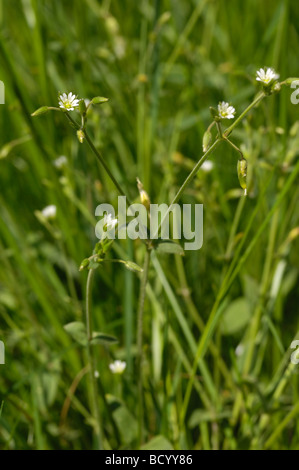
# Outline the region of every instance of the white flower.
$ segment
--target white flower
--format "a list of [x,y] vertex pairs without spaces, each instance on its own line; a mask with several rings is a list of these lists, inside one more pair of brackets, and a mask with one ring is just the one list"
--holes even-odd
[[122,374],[124,371],[126,367],[126,362],[124,361],[119,360],[115,360],[113,363],[109,364],[109,367],[112,373],[117,374]]
[[59,104],[60,108],[62,108],[68,111],[72,111],[79,106],[79,101],[76,97],[75,95],[74,95],[70,92],[67,96],[66,92],[59,96]]
[[279,79],[279,74],[277,74],[273,68],[260,68],[256,73],[256,80],[259,81],[265,85],[269,85],[274,81],[278,79]]
[[114,228],[118,221],[117,222],[117,218],[112,218],[112,216],[110,212],[109,214],[105,214],[104,219],[104,228],[106,225],[106,230],[108,231]]
[[213,168],[214,166],[212,161],[208,160],[206,161],[202,164],[201,169],[205,172],[210,172]]
[[55,205],[48,205],[50,206],[46,206],[42,211],[43,216],[47,219],[54,219],[56,216],[57,209]]
[[229,105],[229,103],[223,101],[218,104],[218,114],[221,119],[233,119],[234,117],[235,112],[236,112],[234,107]]
[[62,155],[63,156],[58,157],[53,163],[56,168],[60,169],[64,167],[67,163],[67,157]]

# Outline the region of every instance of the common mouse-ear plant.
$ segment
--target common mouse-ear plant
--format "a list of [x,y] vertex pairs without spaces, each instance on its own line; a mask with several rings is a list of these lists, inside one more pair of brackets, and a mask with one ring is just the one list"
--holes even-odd
[[[104,449],[103,440],[104,440],[103,429],[99,406],[98,393],[100,391],[105,405],[106,401],[100,377],[96,369],[96,363],[93,349],[93,345],[100,344],[106,345],[116,342],[115,338],[100,332],[93,332],[92,321],[91,297],[93,279],[95,270],[100,267],[105,263],[109,262],[122,264],[131,271],[139,273],[143,271],[135,262],[116,259],[111,259],[107,257],[113,243],[113,239],[109,235],[110,231],[117,228],[118,220],[110,214],[106,214],[104,218],[103,232],[101,238],[95,245],[92,255],[82,261],[79,270],[81,271],[88,270],[86,289],[86,323],[85,328],[81,322],[73,322],[65,326],[66,331],[78,342],[87,346],[89,369],[90,367],[90,381],[92,393],[92,398],[93,424],[97,441],[97,445],[98,449]],[[94,97],[88,104],[82,99],[71,93],[59,93],[58,98],[59,107],[54,107],[44,106],[35,111],[32,115],[33,117],[42,115],[50,111],[55,111],[62,112],[68,120],[71,126],[76,132],[78,140],[82,144],[86,141],[104,169],[115,185],[121,195],[125,195],[120,186],[110,171],[100,152],[96,149],[89,136],[86,129],[87,119],[87,111],[93,105],[97,105],[108,101],[108,99],[103,97]],[[69,114],[72,110],[80,116],[80,122]],[[129,205],[129,200],[126,195],[126,201]],[[112,370],[115,372],[116,368]],[[98,381],[100,385],[98,388]]]
[[[231,135],[238,124],[266,97],[279,92],[283,85],[290,85],[296,79],[292,78],[279,82],[279,75],[271,68],[261,68],[256,73],[256,81],[260,84],[261,89],[246,109],[238,117],[233,105],[224,101],[219,102],[217,108],[210,107],[212,121],[204,134],[202,145],[204,154],[194,166],[177,192],[162,219],[152,239],[147,235],[143,241],[145,246],[145,253],[143,270],[130,261],[108,259],[107,255],[114,241],[104,235],[96,245],[91,256],[81,262],[80,271],[88,270],[86,294],[86,338],[88,349],[93,397],[94,426],[98,440],[98,448],[103,449],[103,431],[99,409],[97,381],[95,367],[92,345],[95,341],[99,342],[103,341],[103,334],[92,332],[91,311],[91,288],[94,270],[106,262],[116,262],[124,264],[128,269],[139,272],[141,276],[137,320],[137,367],[138,395],[139,443],[142,444],[145,434],[144,423],[142,366],[143,332],[143,315],[147,282],[152,251],[156,249],[163,251],[162,241],[159,237],[163,224],[173,207],[180,199],[185,190],[203,164],[222,142],[231,146],[239,155],[237,163],[237,174],[240,184],[246,195],[247,191],[247,162],[238,146],[230,140]],[[125,195],[127,204],[131,205],[130,200],[110,170],[104,159],[93,143],[87,131],[87,116],[89,108],[106,102],[108,98],[96,97],[87,103],[72,93],[60,93],[58,97],[59,107],[44,106],[35,111],[31,116],[40,116],[53,110],[64,114],[71,126],[75,131],[78,139],[81,144],[87,143],[114,184],[120,195]],[[208,339],[212,334],[216,324],[217,304],[217,299],[196,351],[192,373],[189,378],[180,415],[181,424],[183,425],[199,361],[203,356]],[[149,218],[150,200],[141,182],[137,178],[137,184],[141,201],[147,209]],[[107,230],[116,228],[117,220],[111,216],[107,216],[105,225]],[[182,248],[174,243],[167,246],[167,253],[182,253]],[[124,365],[117,362],[109,368],[115,373],[123,372]],[[228,120],[233,120],[232,124],[224,130],[222,125]],[[79,117],[79,121],[71,115],[74,111]],[[73,326],[67,329],[74,331],[77,329]],[[101,385],[99,390],[104,391]]]

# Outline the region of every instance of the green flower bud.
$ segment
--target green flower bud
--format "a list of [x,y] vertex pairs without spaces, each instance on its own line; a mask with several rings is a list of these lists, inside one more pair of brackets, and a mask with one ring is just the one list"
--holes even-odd
[[38,109],[30,115],[33,117],[39,116],[40,115],[45,114],[50,111],[48,106],[44,106]]
[[142,204],[146,207],[147,211],[149,211],[150,207],[150,199],[147,193],[144,189],[143,185],[137,177],[137,185],[140,195],[140,199]]
[[96,97],[95,97],[90,101],[94,104],[101,104],[108,101],[108,98],[98,96]]
[[84,131],[81,129],[80,128],[77,132],[77,136],[80,143],[83,143],[85,136]]
[[204,153],[209,149],[212,138],[212,135],[210,131],[208,129],[204,134],[203,138],[203,142],[202,147],[203,145],[203,151]]
[[79,270],[80,271],[81,271],[88,267],[89,265],[90,260],[88,259],[84,259],[81,263]]
[[244,158],[239,160],[238,159],[237,168],[238,177],[241,188],[245,190],[245,194],[246,194],[247,184],[247,162]]

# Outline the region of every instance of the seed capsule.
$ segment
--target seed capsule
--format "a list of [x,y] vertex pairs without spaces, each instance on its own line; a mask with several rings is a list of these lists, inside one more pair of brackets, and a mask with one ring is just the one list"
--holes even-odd
[[77,136],[80,143],[83,143],[85,136],[84,131],[81,129],[80,128],[77,132]]
[[238,177],[241,188],[245,190],[245,195],[247,191],[247,162],[245,158],[238,160],[237,169]]

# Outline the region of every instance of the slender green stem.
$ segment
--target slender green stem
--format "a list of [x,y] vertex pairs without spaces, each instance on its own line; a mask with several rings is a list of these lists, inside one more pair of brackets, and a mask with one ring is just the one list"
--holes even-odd
[[204,162],[211,153],[216,149],[220,142],[224,141],[228,141],[233,147],[237,149],[237,147],[231,142],[226,138],[230,135],[233,130],[251,109],[261,101],[266,95],[263,91],[257,97],[241,114],[233,123],[224,133],[218,137],[211,146],[204,154],[194,167],[187,177],[175,196],[170,206],[166,212],[153,238],[156,238],[164,222],[168,216],[173,206],[179,199],[185,189],[192,180]]
[[131,205],[131,204],[130,200],[117,181],[108,167],[105,161],[100,152],[96,149],[87,132],[85,131],[84,130],[85,138],[85,139],[93,152],[103,167],[120,194],[126,197],[126,199],[127,205]]
[[222,138],[223,134],[222,136],[222,131],[220,122],[216,121],[216,125],[218,133],[218,137],[221,138]]
[[137,365],[138,387],[138,407],[139,429],[139,445],[141,445],[143,441],[144,431],[143,400],[143,372],[142,368],[143,366],[142,362],[143,356],[143,317],[146,288],[148,278],[148,274],[150,262],[150,258],[151,250],[147,248],[144,261],[143,273],[142,275],[140,287],[139,301],[137,319]]
[[244,159],[243,153],[241,151],[236,145],[227,138],[223,139],[231,146],[240,154],[242,160],[243,159]]
[[207,158],[216,148],[222,140],[223,139],[216,139],[214,143],[211,146],[204,154],[194,167],[187,177],[175,196],[164,216],[159,225],[153,237],[155,239],[159,233],[162,226],[164,222],[167,218],[174,205],[180,198],[185,189],[192,180],[198,171],[199,169]]
[[95,270],[91,269],[88,274],[86,288],[86,324],[87,338],[88,340],[87,345],[88,359],[90,367],[90,380],[92,392],[92,403],[94,420],[95,420],[94,426],[97,442],[98,450],[103,450],[103,441],[101,421],[98,398],[98,392],[97,381],[95,375],[95,360],[92,346],[90,340],[92,337],[92,317],[91,313],[92,285]]
[[[86,141],[98,160],[103,167],[113,183],[116,188],[121,195],[126,197],[126,201],[127,205],[131,205],[131,204],[130,200],[117,181],[110,170],[101,154],[96,148],[90,138],[86,130],[84,130],[84,136]],[[68,114],[70,113],[65,113],[65,114],[67,118],[78,131],[81,128],[79,124]]]
[[262,91],[250,105],[240,114],[230,127],[226,129],[223,135],[225,136],[223,137],[228,137],[233,130],[242,120],[249,111],[255,106],[266,96],[265,92]]

